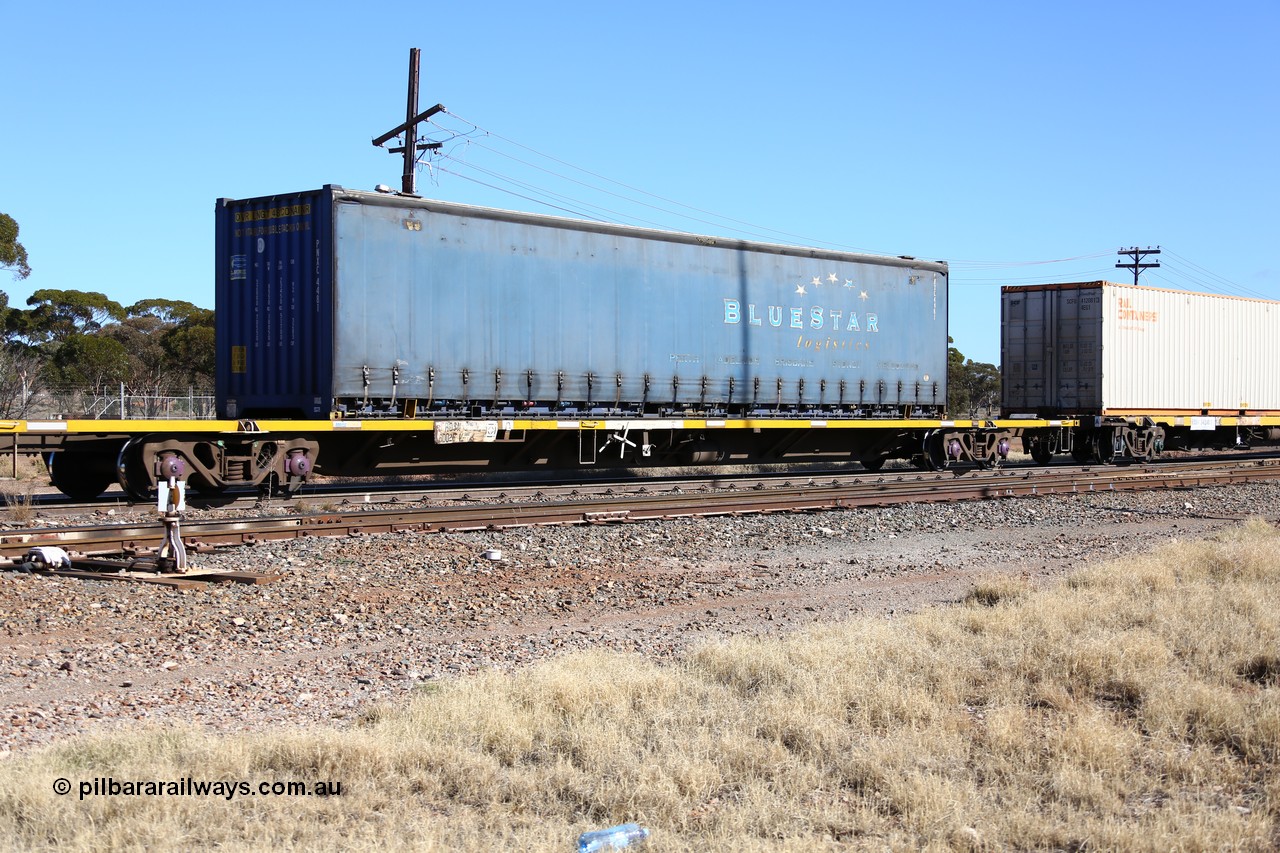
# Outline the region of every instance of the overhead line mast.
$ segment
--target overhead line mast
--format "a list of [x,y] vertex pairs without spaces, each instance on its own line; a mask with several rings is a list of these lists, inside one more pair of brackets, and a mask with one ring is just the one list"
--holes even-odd
[[372,144],[376,147],[380,147],[393,138],[404,133],[404,146],[387,149],[389,153],[402,153],[404,163],[402,175],[402,193],[416,196],[416,169],[419,151],[438,150],[444,143],[436,142],[420,142],[417,137],[418,124],[445,110],[443,104],[438,104],[418,114],[420,48],[411,48],[410,52],[406,112],[405,122],[380,136],[373,139]]

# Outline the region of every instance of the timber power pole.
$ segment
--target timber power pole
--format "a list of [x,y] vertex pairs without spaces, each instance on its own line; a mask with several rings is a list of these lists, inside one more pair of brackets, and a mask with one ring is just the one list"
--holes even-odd
[[1160,254],[1160,247],[1141,249],[1133,247],[1129,249],[1120,249],[1117,254],[1121,256],[1127,256],[1131,258],[1131,263],[1116,263],[1116,268],[1128,269],[1132,271],[1134,279],[1134,286],[1138,285],[1140,273],[1144,270],[1157,268],[1161,267],[1159,261],[1148,263],[1141,262],[1148,256]]
[[444,105],[438,104],[422,112],[418,113],[420,48],[410,48],[408,90],[405,122],[380,136],[373,139],[372,144],[378,148],[395,137],[404,135],[404,146],[387,149],[389,153],[399,153],[403,154],[402,193],[409,195],[416,195],[416,170],[419,152],[439,149],[443,143],[426,143],[418,140],[417,129],[420,123],[445,110]]

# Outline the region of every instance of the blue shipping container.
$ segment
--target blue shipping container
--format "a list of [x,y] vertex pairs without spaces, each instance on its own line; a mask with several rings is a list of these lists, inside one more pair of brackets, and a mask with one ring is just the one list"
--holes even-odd
[[327,186],[324,190],[236,201],[219,199],[216,210],[215,293],[217,406],[222,417],[239,418],[244,411],[323,417],[328,415],[332,385],[333,267],[332,191]]
[[465,206],[329,186],[319,191],[218,203],[217,286],[219,407],[225,417],[297,414],[316,418],[378,400],[416,401],[419,415],[435,406],[576,408],[579,412],[624,407],[767,410],[820,406],[941,409],[946,400],[947,264],[724,239]]

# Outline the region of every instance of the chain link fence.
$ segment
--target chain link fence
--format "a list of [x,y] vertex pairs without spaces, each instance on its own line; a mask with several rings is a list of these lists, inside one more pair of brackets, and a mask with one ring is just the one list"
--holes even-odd
[[129,394],[122,386],[111,391],[84,389],[43,389],[13,402],[9,418],[40,419],[151,419],[157,420],[212,419],[216,417],[215,398],[212,393],[188,389],[186,393],[150,394]]

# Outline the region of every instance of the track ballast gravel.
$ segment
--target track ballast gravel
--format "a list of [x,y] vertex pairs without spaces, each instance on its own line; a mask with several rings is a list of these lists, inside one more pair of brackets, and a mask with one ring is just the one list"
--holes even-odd
[[[194,590],[0,572],[0,753],[48,742],[76,733],[171,721],[195,722],[216,729],[251,729],[316,721],[345,725],[379,702],[405,695],[427,683],[484,668],[513,668],[575,649],[602,647],[666,658],[695,643],[740,634],[779,634],[810,623],[866,614],[890,617],[963,598],[978,577],[1010,572],[1042,584],[1082,566],[1151,548],[1172,538],[1198,539],[1249,515],[1280,519],[1280,484],[1259,484],[1187,491],[1132,492],[901,506],[881,509],[453,534],[399,534],[267,544],[193,556],[199,568],[280,572],[282,580],[266,585],[211,584]],[[501,560],[485,559],[488,549],[501,550]]]

